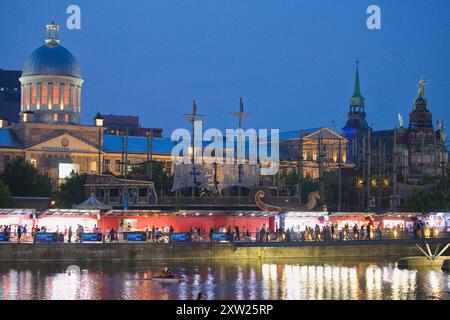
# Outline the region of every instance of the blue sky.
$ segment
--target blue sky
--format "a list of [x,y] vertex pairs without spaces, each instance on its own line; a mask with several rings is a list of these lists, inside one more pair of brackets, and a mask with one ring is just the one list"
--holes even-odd
[[[377,130],[396,126],[398,111],[406,120],[417,92],[417,82],[422,75],[431,82],[425,91],[435,119],[439,118],[450,124],[450,0],[370,0],[291,0],[182,0],[178,1],[120,0],[103,1],[97,0],[58,0],[55,7],[56,21],[62,25],[61,44],[70,50],[79,60],[85,81],[83,89],[83,124],[91,123],[95,112],[139,115],[143,126],[162,127],[167,137],[175,127],[188,127],[181,114],[190,112],[193,98],[197,100],[198,112],[207,115],[205,127],[230,128],[238,124],[228,113],[239,108],[239,97],[243,95],[246,111],[253,113],[244,125],[259,128],[279,128],[284,131],[335,124],[335,130],[344,126],[348,109],[348,99],[353,92],[355,60],[360,59],[361,90],[366,99],[368,122]],[[0,69],[21,69],[26,58],[34,49],[43,43],[46,25],[52,18],[52,1],[0,0]],[[366,26],[366,9],[371,4],[380,5],[382,12],[382,30],[368,30]],[[82,30],[70,30],[65,27],[66,9],[72,3],[81,7]]]

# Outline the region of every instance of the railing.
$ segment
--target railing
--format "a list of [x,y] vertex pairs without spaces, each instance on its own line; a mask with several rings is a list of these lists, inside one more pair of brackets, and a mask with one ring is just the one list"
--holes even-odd
[[[222,197],[158,197],[158,204],[163,205],[174,205],[178,204],[191,205],[189,204],[196,205],[225,205],[230,204],[251,205],[255,205],[255,198],[248,196],[226,196]],[[299,198],[295,197],[271,197],[270,203],[275,205],[279,204],[280,205],[299,205],[300,203]]]
[[[184,233],[186,240],[180,242],[233,242],[240,243],[273,242],[301,243],[318,242],[326,243],[360,241],[398,240],[429,239],[450,239],[450,228],[446,229],[430,229],[429,232],[420,232],[420,233],[395,230],[375,230],[368,235],[364,233],[343,230],[339,230],[332,233],[328,230],[319,232],[313,230],[296,232],[256,232],[240,231],[239,234],[235,232],[220,232],[216,231],[212,232],[177,232]],[[179,242],[172,239],[172,233],[157,231],[153,232],[149,231],[135,231],[145,233],[145,242],[150,243],[164,243]],[[116,232],[112,238],[111,234],[103,233],[103,237],[102,242],[111,243],[126,243],[135,241],[127,241],[125,236],[126,232]],[[34,243],[34,236],[32,233],[28,232],[21,235],[20,243]],[[4,241],[0,242],[18,242],[18,238],[16,233],[5,234],[1,231]],[[79,237],[74,233],[70,241],[67,236],[60,234],[58,238],[62,241],[74,243],[80,242]],[[212,233],[221,235],[222,237],[215,237]]]

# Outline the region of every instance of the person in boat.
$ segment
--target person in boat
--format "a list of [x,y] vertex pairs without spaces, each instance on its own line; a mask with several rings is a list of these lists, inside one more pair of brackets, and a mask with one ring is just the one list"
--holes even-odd
[[169,267],[164,267],[166,268],[163,268],[159,276],[162,278],[173,278],[173,276],[171,272]]

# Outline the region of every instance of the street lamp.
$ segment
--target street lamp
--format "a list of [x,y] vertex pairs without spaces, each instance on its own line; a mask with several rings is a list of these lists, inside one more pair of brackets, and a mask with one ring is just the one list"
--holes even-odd
[[98,174],[101,174],[101,131],[104,124],[104,119],[99,112],[98,112],[94,118],[94,122],[96,127],[98,127],[98,163],[97,170]]

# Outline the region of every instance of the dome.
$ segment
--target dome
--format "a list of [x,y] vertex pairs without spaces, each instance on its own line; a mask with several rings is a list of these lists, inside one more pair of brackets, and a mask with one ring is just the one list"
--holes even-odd
[[79,63],[69,50],[54,42],[50,42],[39,47],[29,56],[25,63],[22,73],[22,77],[27,76],[41,75],[60,76],[65,76],[81,78]]

